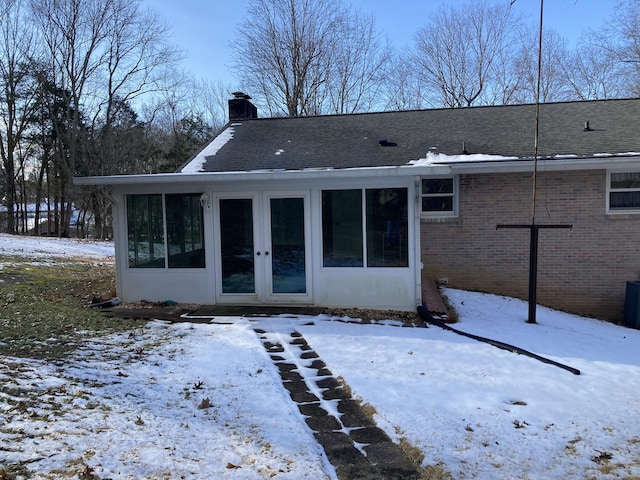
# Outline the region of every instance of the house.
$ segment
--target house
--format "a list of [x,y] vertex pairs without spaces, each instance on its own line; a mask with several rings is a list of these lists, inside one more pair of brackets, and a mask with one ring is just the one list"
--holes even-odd
[[230,122],[214,140],[175,173],[167,174],[75,178],[76,185],[112,186],[118,293],[124,301],[165,300],[203,304],[266,304],[413,310],[422,301],[422,284],[437,281],[453,287],[528,298],[529,235],[521,229],[496,229],[498,224],[531,224],[535,165],[535,220],[537,224],[572,224],[572,230],[540,230],[538,266],[538,304],[612,320],[622,319],[626,281],[640,278],[640,99],[627,99],[541,104],[535,156],[536,105],[512,105],[309,117],[259,119],[248,97],[239,93],[230,102]]

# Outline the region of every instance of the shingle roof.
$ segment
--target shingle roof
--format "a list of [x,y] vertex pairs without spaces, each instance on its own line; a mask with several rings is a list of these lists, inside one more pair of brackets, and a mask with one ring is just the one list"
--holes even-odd
[[[233,134],[209,157],[206,148],[194,159],[203,163],[203,171],[211,172],[319,168],[347,168],[403,165],[410,161],[425,157],[430,148],[437,146],[440,153],[457,156],[463,152],[498,155],[531,159],[534,153],[535,104],[479,107],[307,117],[256,119],[230,123],[226,128],[226,135]],[[540,104],[538,153],[540,158],[562,156],[590,157],[599,154],[616,154],[640,151],[640,98],[595,101]],[[390,146],[381,146],[380,140],[386,141]],[[591,129],[585,132],[586,121]]]

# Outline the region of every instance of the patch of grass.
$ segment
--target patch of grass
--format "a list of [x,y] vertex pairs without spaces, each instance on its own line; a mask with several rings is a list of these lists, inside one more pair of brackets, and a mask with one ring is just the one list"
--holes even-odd
[[132,320],[108,318],[98,309],[93,309],[88,306],[93,297],[115,289],[115,275],[113,265],[101,264],[57,262],[33,264],[23,258],[3,256],[0,271],[0,354],[9,356],[56,359],[76,348],[78,342],[89,332],[95,333],[127,330],[143,324]]

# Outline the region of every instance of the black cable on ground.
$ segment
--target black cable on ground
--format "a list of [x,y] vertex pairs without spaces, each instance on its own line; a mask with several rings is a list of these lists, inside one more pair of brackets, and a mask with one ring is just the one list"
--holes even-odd
[[424,322],[431,324],[460,335],[482,342],[489,344],[501,349],[510,351],[514,353],[525,355],[547,364],[553,365],[568,371],[576,375],[580,375],[580,370],[549,359],[515,346],[498,341],[460,331],[433,317],[423,305],[419,305],[417,309],[419,315]]

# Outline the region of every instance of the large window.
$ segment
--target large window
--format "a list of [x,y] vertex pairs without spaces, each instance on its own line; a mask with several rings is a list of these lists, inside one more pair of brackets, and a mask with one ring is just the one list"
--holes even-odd
[[203,221],[202,208],[200,204],[200,194],[172,194],[165,197],[166,216],[167,224],[168,268],[201,268],[205,267],[203,228]]
[[385,188],[381,189],[326,190],[322,192],[323,262],[324,267],[408,267],[408,230],[407,207],[408,196],[406,188]]
[[164,268],[165,264],[165,248],[162,203],[162,195],[128,195],[127,200],[127,218],[129,263],[129,267]]
[[330,190],[322,192],[323,260],[324,266],[331,267],[343,266],[360,267],[364,265],[363,255],[362,220],[363,216],[362,207],[362,190]]
[[421,186],[421,193],[422,213],[428,216],[452,216],[457,214],[456,196],[457,188],[457,178],[453,177],[445,177],[443,178],[428,178],[422,179]]
[[205,263],[202,209],[200,205],[200,194],[173,194],[164,196],[159,193],[149,195],[130,195],[126,196],[129,266],[135,268],[204,268]]
[[608,190],[609,194],[608,201],[608,207],[610,212],[640,212],[640,172],[609,172]]

